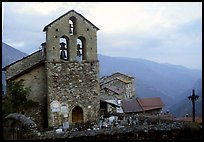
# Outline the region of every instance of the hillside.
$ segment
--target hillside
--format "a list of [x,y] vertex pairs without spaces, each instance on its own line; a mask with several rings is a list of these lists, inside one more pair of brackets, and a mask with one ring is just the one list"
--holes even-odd
[[172,113],[174,116],[179,117],[184,117],[187,113],[190,116],[192,116],[192,104],[191,100],[187,99],[189,98],[187,97],[192,95],[192,89],[195,89],[195,94],[199,96],[198,100],[195,101],[195,115],[198,116],[202,117],[202,81],[200,78],[191,88],[182,93],[169,109]]
[[152,61],[141,59],[124,58],[118,57],[111,57],[100,55],[99,54],[100,66],[100,75],[103,76],[109,75],[113,73],[114,72],[120,72],[128,74],[134,77],[136,82],[135,85],[136,90],[136,94],[137,96],[142,98],[151,97],[161,97],[164,102],[165,102],[166,108],[167,108],[173,104],[173,102],[177,100],[177,96],[178,98],[183,92],[192,87],[197,80],[202,78],[202,74],[200,70],[197,70],[189,69],[185,67],[176,65],[166,64],[157,63]]
[[[193,70],[182,66],[167,64],[163,64],[143,59],[133,58],[111,57],[102,55],[98,55],[99,62],[100,68],[100,77],[110,75],[115,72],[119,72],[133,76],[135,79],[136,97],[144,98],[151,97],[161,97],[165,104],[166,108],[170,107],[179,97],[180,99],[182,94],[187,90],[193,86],[198,79],[202,79],[202,72],[199,70]],[[23,53],[16,49],[2,42],[2,67],[11,63],[26,56],[28,54]],[[5,85],[5,74],[2,73],[3,84]],[[189,93],[185,93],[185,95],[189,95]]]

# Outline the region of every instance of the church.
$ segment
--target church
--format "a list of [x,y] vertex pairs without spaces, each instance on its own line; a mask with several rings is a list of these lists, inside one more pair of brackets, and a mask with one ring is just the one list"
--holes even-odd
[[30,87],[31,89],[28,99],[39,102],[42,107],[41,113],[45,115],[37,115],[43,119],[47,118],[47,127],[53,127],[58,126],[64,122],[74,123],[79,122],[95,121],[99,115],[100,100],[99,77],[99,62],[97,58],[97,31],[100,29],[80,14],[73,10],[71,10],[44,27],[43,32],[46,32],[46,42],[42,43],[42,49],[26,57],[11,64],[6,67],[7,81],[11,80],[15,80],[17,81],[23,79],[25,87]]
[[[134,77],[117,72],[109,76],[100,78],[100,72],[99,61],[97,55],[97,31],[100,29],[97,27],[83,16],[74,10],[71,10],[44,27],[43,32],[46,32],[46,41],[41,44],[41,49],[5,67],[3,70],[6,70],[6,78],[7,82],[11,80],[17,81],[24,80],[24,86],[30,89],[28,99],[32,100],[39,103],[39,106],[26,111],[25,115],[33,118],[38,127],[49,128],[56,128],[62,125],[66,124],[70,125],[78,123],[95,122],[99,121],[101,115],[108,117],[110,113],[114,110],[114,113],[123,113],[122,107],[123,101],[133,99],[136,97],[135,83]],[[164,106],[161,105],[155,109],[159,110]],[[131,110],[132,113],[137,113],[137,110]],[[128,105],[128,110],[125,109],[126,112],[130,113]],[[134,101],[131,108],[135,107]],[[143,112],[142,107],[139,112]],[[126,109],[127,105],[124,106]],[[160,100],[156,102],[157,104]]]

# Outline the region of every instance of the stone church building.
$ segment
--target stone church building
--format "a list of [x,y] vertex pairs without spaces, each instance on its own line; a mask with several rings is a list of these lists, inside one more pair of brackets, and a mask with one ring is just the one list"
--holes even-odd
[[[97,31],[100,29],[80,14],[73,10],[71,10],[44,27],[43,32],[46,32],[46,42],[41,44],[42,49],[32,54],[5,67],[3,70],[6,70],[6,78],[7,82],[11,80],[19,81],[20,80],[24,80],[24,86],[31,88],[28,98],[39,103],[39,107],[28,109],[25,113],[25,115],[33,118],[33,119],[40,128],[47,128],[58,127],[63,124],[70,124],[90,122],[99,120],[101,115],[108,116],[109,112],[114,111],[114,113],[122,113],[121,109],[122,101],[127,100],[134,99],[136,95],[134,77],[117,72],[111,75],[100,78],[100,74],[99,61],[97,55]],[[126,103],[127,108],[130,103]],[[133,110],[134,113],[138,111]],[[130,110],[125,110],[126,112]]]
[[47,119],[47,127],[53,127],[58,126],[65,122],[73,123],[80,122],[95,121],[99,118],[100,102],[99,69],[99,62],[97,56],[97,31],[100,29],[80,14],[73,10],[71,10],[44,27],[43,32],[46,32],[46,42],[42,44],[42,49],[26,57],[11,64],[6,67],[7,81],[11,80],[15,80],[17,81],[23,79],[25,87],[30,87],[31,89],[28,99],[30,99],[39,102],[42,107],[41,113],[45,115],[32,116],[33,118],[38,119],[42,118],[43,119]]

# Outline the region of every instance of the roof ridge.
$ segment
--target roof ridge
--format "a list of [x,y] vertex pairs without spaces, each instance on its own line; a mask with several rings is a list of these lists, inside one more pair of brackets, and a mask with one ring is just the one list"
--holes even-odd
[[78,15],[84,19],[90,24],[94,26],[92,27],[94,27],[98,30],[100,29],[97,27],[87,19],[82,15],[74,10],[75,9],[73,9],[69,11],[59,17],[47,25],[43,28],[43,32],[47,30],[49,26],[50,26],[57,21],[63,17],[67,15],[72,12],[76,13]]

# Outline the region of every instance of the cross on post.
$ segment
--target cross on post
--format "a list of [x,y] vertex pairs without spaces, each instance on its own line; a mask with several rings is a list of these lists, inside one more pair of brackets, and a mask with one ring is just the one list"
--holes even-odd
[[197,95],[195,95],[195,91],[194,88],[191,96],[188,96],[188,99],[192,101],[193,109],[192,111],[193,115],[193,122],[195,122],[195,100],[196,100],[200,97]]

